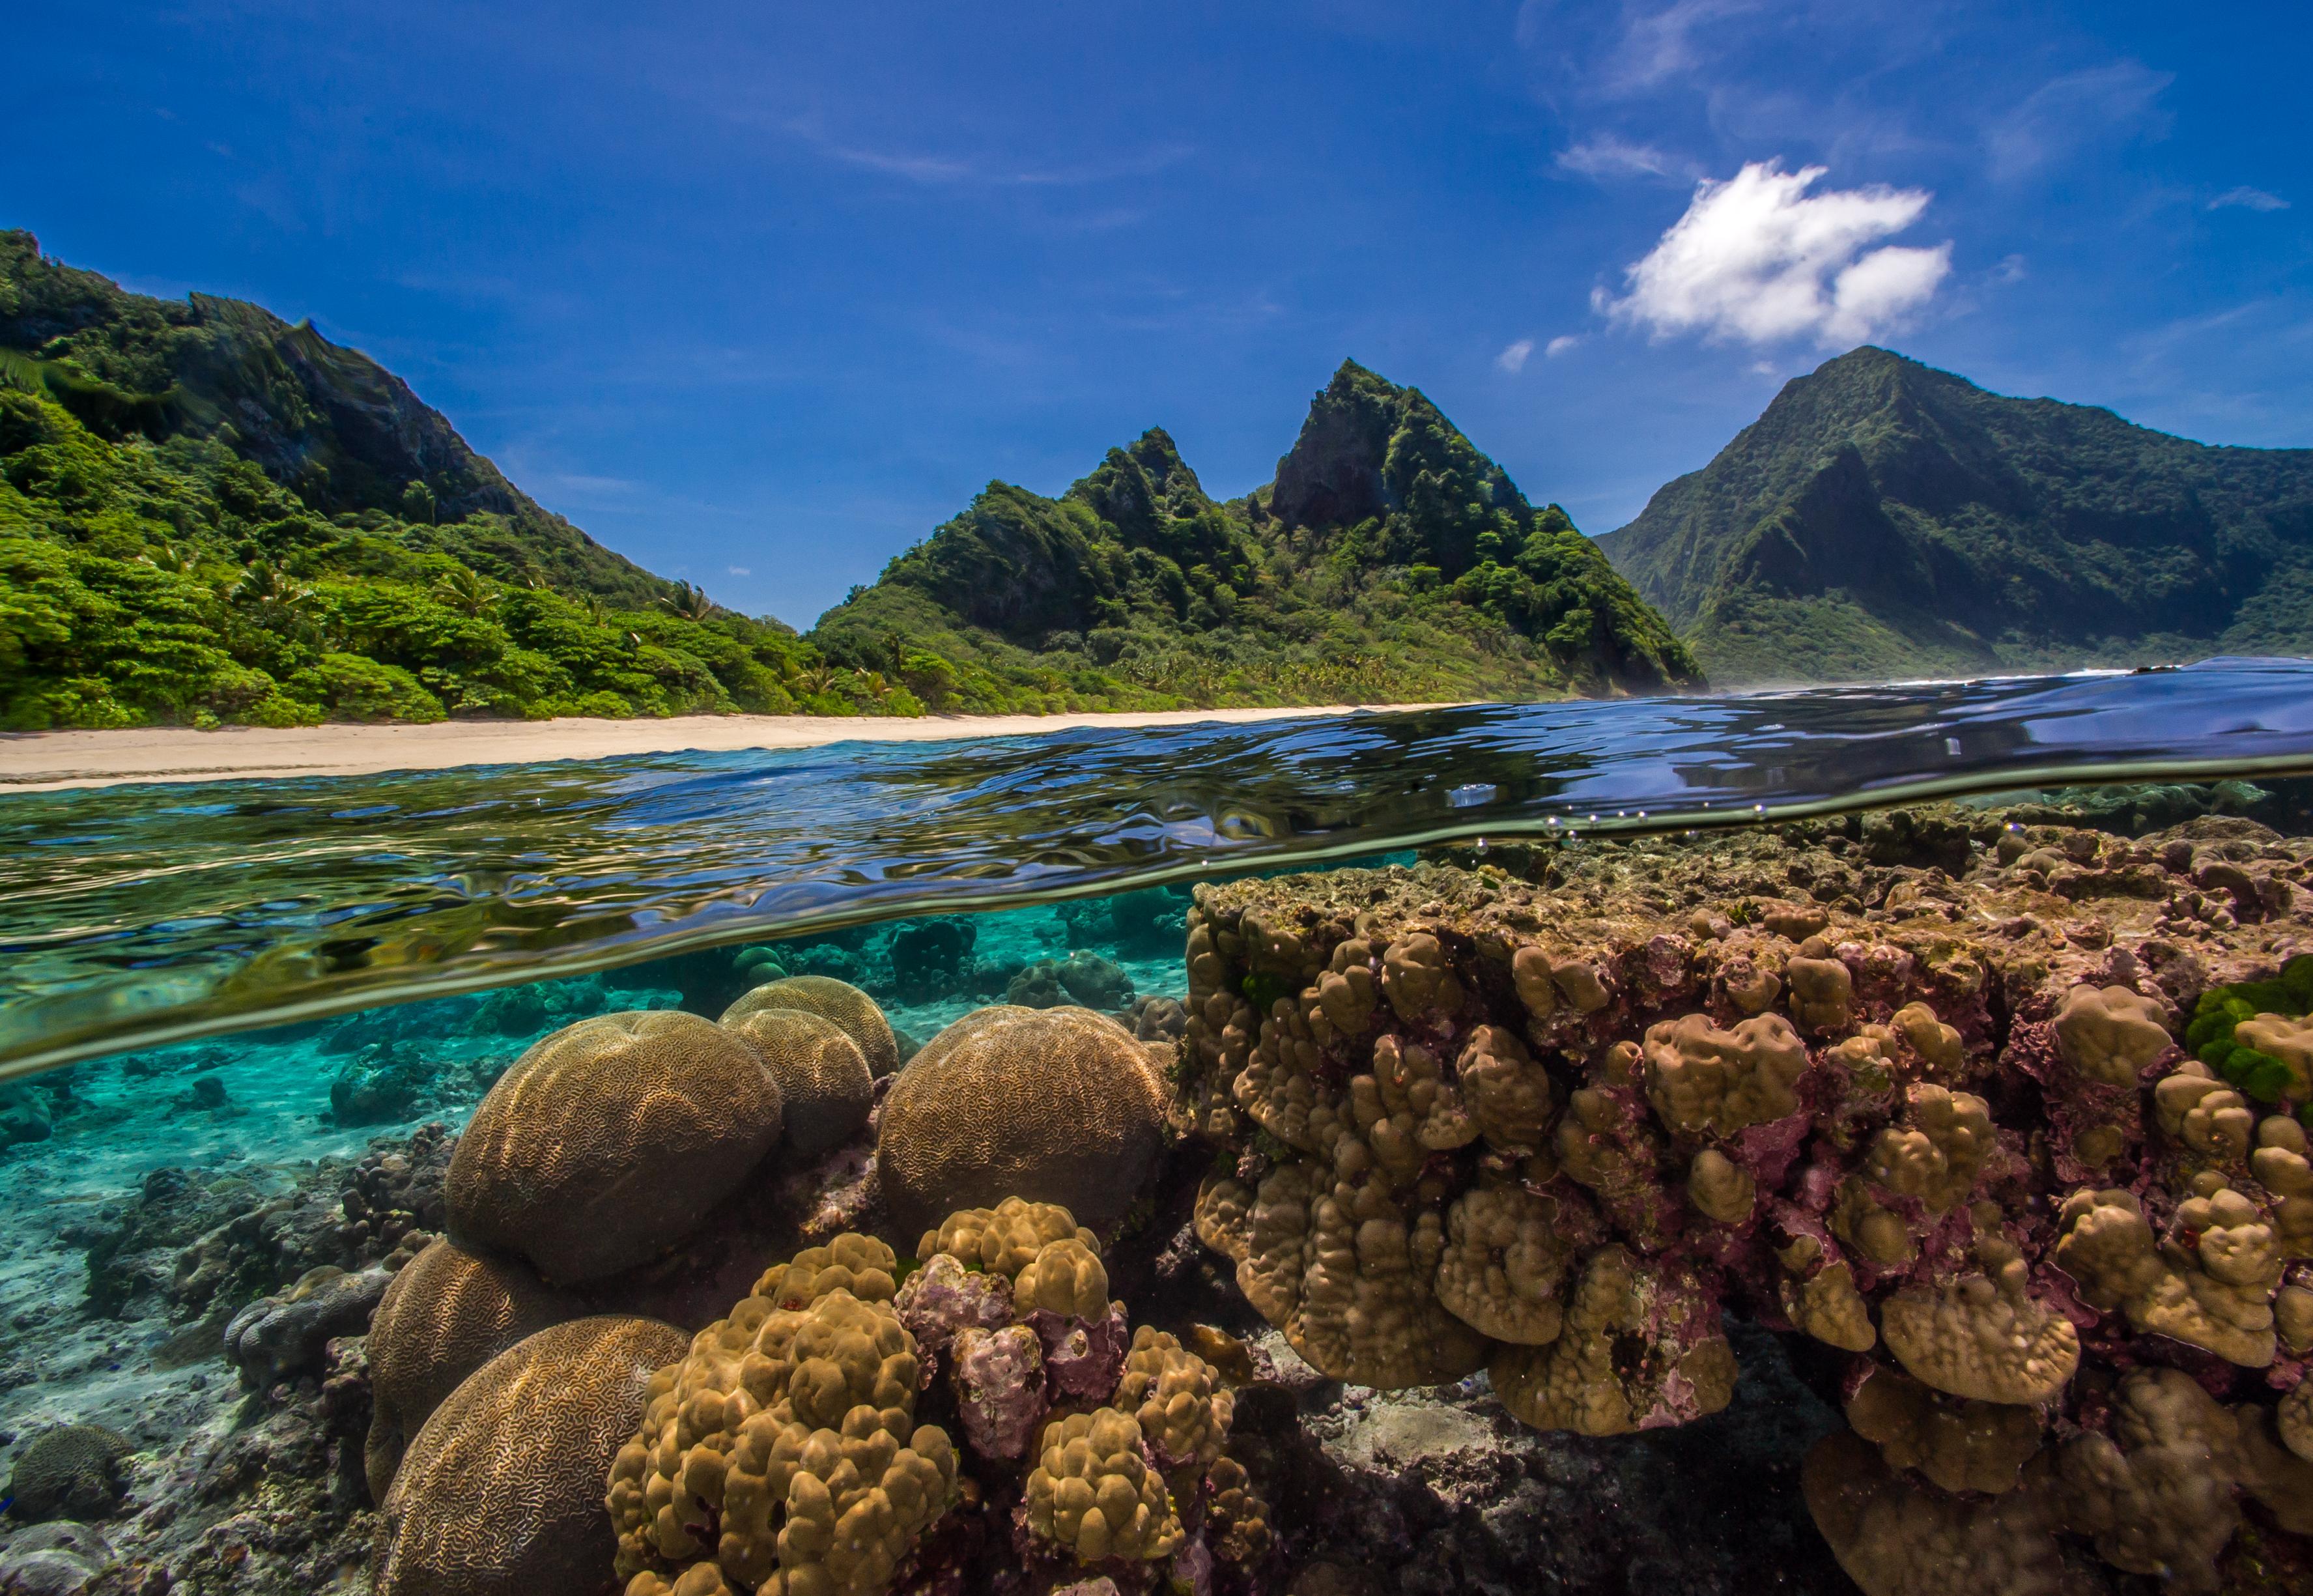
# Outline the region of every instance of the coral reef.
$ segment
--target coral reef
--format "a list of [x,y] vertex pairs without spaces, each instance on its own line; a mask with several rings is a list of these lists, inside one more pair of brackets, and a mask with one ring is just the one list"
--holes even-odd
[[1132,979],[1120,966],[1086,949],[1078,948],[1061,960],[1040,960],[1031,964],[1012,978],[1006,992],[1006,1003],[1044,1010],[1070,1003],[1104,1011],[1130,1010],[1136,1001]]
[[37,1091],[30,1081],[0,1082],[0,1147],[46,1140],[52,1133],[53,1116],[44,1095]]
[[13,1596],[82,1596],[113,1563],[112,1548],[103,1536],[86,1525],[71,1522],[48,1522],[11,1539],[0,1559],[0,1591]]
[[765,1009],[793,1009],[816,1014],[840,1027],[855,1042],[875,1080],[893,1074],[900,1067],[896,1045],[887,1018],[868,994],[847,982],[819,974],[796,974],[758,985],[737,999],[720,1016],[722,1025],[731,1026]]
[[120,1464],[135,1449],[127,1437],[99,1426],[78,1424],[56,1427],[36,1437],[16,1459],[8,1484],[9,1511],[21,1519],[35,1521],[60,1518],[86,1520],[104,1518],[118,1506],[125,1491]]
[[727,1317],[698,1334],[682,1361],[653,1375],[643,1422],[608,1469],[610,1517],[618,1537],[617,1571],[630,1596],[741,1591],[871,1596],[884,1590],[918,1534],[945,1510],[955,1471],[955,1451],[943,1430],[912,1423],[919,1369],[913,1340],[892,1306],[896,1257],[873,1239],[849,1233],[770,1271]]
[[[1366,1387],[1418,1389],[1488,1368],[1495,1395],[1521,1423],[1596,1436],[1688,1424],[1730,1404],[1741,1375],[1721,1306],[1807,1343],[1854,1427],[1818,1444],[1807,1498],[1835,1553],[1869,1594],[1950,1587],[1957,1570],[2001,1570],[1992,1589],[2100,1589],[2099,1567],[2165,1571],[2181,1591],[2219,1565],[2245,1512],[2261,1512],[2262,1556],[2288,1536],[2292,1465],[2280,1401],[2304,1380],[2313,1343],[2313,1168],[2299,1114],[2313,1110],[2312,957],[2295,891],[2313,849],[2238,821],[2203,821],[2141,841],[1925,810],[1725,837],[1508,849],[1498,866],[1361,871],[1199,887],[1190,921],[1188,1022],[1172,1119],[1217,1150],[1196,1204],[1197,1237],[1232,1261],[1244,1296],[1321,1375]],[[2139,1522],[2189,1481],[2207,1504],[2171,1531]]]
[[526,1596],[594,1590],[619,1548],[601,1506],[602,1484],[620,1447],[642,1417],[652,1371],[683,1355],[689,1338],[669,1325],[621,1315],[579,1318],[535,1333],[489,1360],[440,1405],[410,1441],[382,1508],[373,1578],[377,1596]]
[[227,1325],[223,1338],[225,1359],[239,1370],[245,1388],[261,1389],[286,1376],[320,1368],[328,1342],[339,1336],[363,1335],[393,1277],[383,1267],[350,1273],[326,1265],[306,1274],[281,1296],[262,1298],[241,1309]]
[[461,1137],[450,1168],[447,1186],[449,1231],[463,1243],[525,1257],[549,1282],[565,1285],[607,1276],[664,1252],[737,1186],[777,1142],[783,1129],[778,1086],[750,1046],[721,1026],[680,1011],[632,1011],[577,1022],[534,1044],[490,1089]]
[[1033,1010],[1007,1005],[976,1010],[934,1036],[896,1081],[879,1113],[877,1165],[884,1199],[901,1234],[921,1233],[954,1209],[992,1204],[1011,1195],[1061,1204],[1095,1228],[1122,1217],[1153,1168],[1163,1130],[1162,1084],[1140,1045],[1111,1019],[1079,1009]]

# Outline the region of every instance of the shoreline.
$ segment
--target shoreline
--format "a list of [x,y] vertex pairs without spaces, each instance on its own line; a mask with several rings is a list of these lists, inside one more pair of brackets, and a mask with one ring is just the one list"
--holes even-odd
[[1156,727],[1210,722],[1236,723],[1438,708],[1434,703],[1012,716],[840,717],[732,715],[625,720],[568,718],[541,721],[464,720],[423,725],[336,723],[310,727],[133,728],[0,734],[0,795],[123,785],[367,775],[479,765],[559,762],[661,753],[809,748],[846,741],[910,742],[1022,736],[1087,727]]

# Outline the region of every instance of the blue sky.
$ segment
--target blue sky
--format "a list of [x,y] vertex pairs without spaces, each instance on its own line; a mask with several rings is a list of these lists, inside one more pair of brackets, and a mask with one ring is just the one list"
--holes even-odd
[[1558,499],[1594,533],[1625,523],[1664,481],[1703,463],[1793,375],[1866,337],[2001,390],[2108,405],[2133,420],[2217,443],[2313,445],[2313,292],[2306,7],[1742,0],[1207,5],[140,4],[19,13],[0,140],[0,225],[31,227],[49,252],[153,293],[246,295],[379,357],[539,499],[655,570],[699,581],[721,603],[805,624],[998,477],[1054,493],[1148,425],[1165,425],[1218,497],[1266,481],[1315,392],[1345,354],[1429,393],[1537,500]]

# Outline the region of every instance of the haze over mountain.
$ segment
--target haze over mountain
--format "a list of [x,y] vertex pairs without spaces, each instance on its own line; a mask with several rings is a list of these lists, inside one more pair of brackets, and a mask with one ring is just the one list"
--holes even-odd
[[2313,451],[2212,446],[2135,426],[2104,409],[1992,394],[1956,375],[1867,345],[1786,384],[1764,413],[1701,469],[1665,485],[1634,521],[1598,540],[1617,569],[1669,620],[1719,686],[2177,662],[2215,654],[2313,652]]

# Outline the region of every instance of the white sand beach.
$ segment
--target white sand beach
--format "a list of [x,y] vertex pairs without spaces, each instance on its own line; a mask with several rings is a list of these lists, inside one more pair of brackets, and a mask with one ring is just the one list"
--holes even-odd
[[541,721],[451,721],[430,725],[330,724],[309,728],[224,727],[210,731],[170,727],[0,734],[0,792],[33,792],[141,782],[191,782],[295,776],[348,776],[473,765],[579,760],[653,753],[801,748],[849,741],[928,741],[1042,734],[1066,728],[1175,727],[1204,722],[1235,723],[1438,707],[1434,705],[1340,706],[1030,716],[830,717],[701,716],[628,720],[560,719]]

